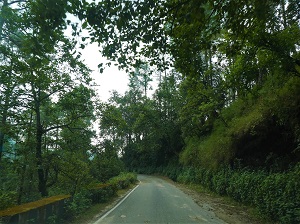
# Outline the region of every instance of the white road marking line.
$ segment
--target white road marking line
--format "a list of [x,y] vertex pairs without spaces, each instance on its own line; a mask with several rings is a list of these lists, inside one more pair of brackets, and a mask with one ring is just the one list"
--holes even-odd
[[102,220],[106,217],[113,211],[128,198],[131,193],[133,193],[133,191],[134,191],[139,187],[139,183],[135,188],[130,191],[118,204],[106,213],[99,219],[93,224],[100,224]]

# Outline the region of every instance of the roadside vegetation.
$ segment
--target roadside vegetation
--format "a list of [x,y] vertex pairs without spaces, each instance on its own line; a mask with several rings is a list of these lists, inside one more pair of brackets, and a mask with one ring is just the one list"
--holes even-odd
[[[257,208],[259,213],[281,223],[300,223],[299,165],[300,161],[300,6],[297,0],[238,1],[188,0],[111,1],[87,2],[83,0],[23,1],[4,0],[0,9],[0,79],[1,120],[0,133],[0,209],[48,196],[69,193],[75,197],[69,211],[85,209],[92,199],[85,190],[97,184],[106,182],[123,172],[132,171],[139,173],[160,173],[180,182],[201,184],[211,190]],[[123,94],[113,92],[108,102],[101,102],[95,92],[89,70],[84,64],[78,49],[83,48],[89,41],[98,43],[102,54],[129,73],[129,89]],[[66,13],[76,16],[82,22],[78,23],[67,20]],[[106,198],[95,188],[95,200],[100,201]],[[66,37],[64,33],[67,27],[72,28],[72,37]],[[159,86],[150,94],[153,79]],[[104,195],[111,195],[111,189],[107,186]],[[93,128],[95,123],[99,124],[98,133]],[[99,62],[99,71],[106,67]]]
[[[66,212],[64,215],[63,220],[57,220],[57,223],[64,222],[68,222],[66,223],[72,222],[82,216],[85,212],[89,210],[93,210],[93,206],[104,209],[101,205],[111,201],[115,197],[116,197],[118,192],[121,190],[127,189],[131,186],[136,183],[137,179],[136,174],[130,173],[122,173],[117,176],[115,176],[110,179],[105,183],[99,184],[93,184],[84,189],[74,195],[71,200],[67,203],[66,208]],[[98,210],[96,214],[97,215],[102,211]],[[89,217],[90,220],[93,217]]]

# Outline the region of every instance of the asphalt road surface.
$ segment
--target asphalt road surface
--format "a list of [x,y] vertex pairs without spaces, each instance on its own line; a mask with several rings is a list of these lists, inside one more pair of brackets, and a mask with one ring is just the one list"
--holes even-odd
[[93,224],[118,223],[193,223],[201,223],[220,224],[224,224],[225,222],[216,217],[214,213],[208,208],[201,208],[187,195],[170,183],[160,178],[151,176],[139,175],[138,177],[140,184],[122,201],[114,208]]

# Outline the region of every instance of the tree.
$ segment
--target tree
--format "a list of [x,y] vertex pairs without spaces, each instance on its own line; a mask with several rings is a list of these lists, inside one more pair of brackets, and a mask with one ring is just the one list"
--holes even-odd
[[174,71],[171,71],[168,75],[164,77],[162,81],[159,85],[154,95],[155,104],[154,108],[159,112],[158,120],[159,128],[154,130],[157,135],[156,144],[159,145],[156,156],[156,166],[167,166],[169,162],[173,160],[173,159],[178,160],[178,156],[180,151],[182,150],[183,144],[181,126],[179,118],[179,112],[183,105],[183,100],[179,88],[181,81],[181,75]]
[[98,182],[99,181],[103,183],[107,181],[111,178],[118,175],[123,171],[124,171],[124,165],[122,161],[120,159],[118,155],[119,146],[117,141],[113,141],[108,139],[104,139],[96,148],[96,150],[94,153],[94,157],[92,161],[91,162],[91,172],[92,176],[96,178]]
[[140,87],[143,91],[145,99],[147,96],[147,90],[152,88],[148,84],[152,81],[151,76],[151,71],[149,67],[146,63],[142,63],[142,64],[137,67],[136,67],[134,72],[130,74],[130,84],[129,86],[133,89],[140,89]]
[[3,147],[5,143],[5,136],[12,137],[12,118],[17,119],[15,113],[13,116],[12,111],[18,106],[19,102],[17,100],[20,95],[22,91],[21,91],[19,86],[20,82],[20,71],[22,71],[24,65],[19,59],[21,53],[17,51],[20,43],[20,38],[24,35],[19,32],[18,28],[20,24],[20,16],[17,10],[13,10],[11,7],[18,2],[12,2],[5,0],[1,8],[0,13],[0,51],[1,65],[0,63],[1,70],[0,75],[1,79],[0,90],[1,88],[0,99],[1,103],[0,114],[1,119],[0,138],[0,164],[2,159],[3,151]]
[[[14,139],[18,139],[17,146],[23,150],[18,151],[18,160],[24,158],[35,162],[29,164],[30,170],[37,170],[38,190],[43,197],[48,194],[47,188],[56,183],[58,173],[54,150],[59,143],[52,143],[60,139],[56,138],[63,128],[70,127],[75,123],[81,125],[79,119],[91,120],[93,116],[92,108],[90,104],[93,93],[87,86],[92,82],[87,68],[80,60],[80,55],[69,49],[75,49],[76,43],[64,37],[63,32],[65,25],[64,19],[67,6],[65,1],[48,2],[34,1],[5,1],[1,8],[1,55],[3,59],[1,65],[1,76],[4,82],[1,86],[1,104],[6,105],[1,110],[2,125],[0,132],[0,146],[2,156],[2,148],[4,144],[5,134]],[[71,107],[67,108],[60,105],[63,99],[71,98],[67,95],[68,91],[74,94],[72,100],[78,101],[77,108]],[[22,198],[23,190],[23,180],[27,172],[22,163],[21,181],[19,198]],[[35,153],[27,152],[35,147]],[[13,126],[18,128],[10,131]],[[57,145],[53,149],[51,145]],[[86,149],[91,146],[87,144]]]

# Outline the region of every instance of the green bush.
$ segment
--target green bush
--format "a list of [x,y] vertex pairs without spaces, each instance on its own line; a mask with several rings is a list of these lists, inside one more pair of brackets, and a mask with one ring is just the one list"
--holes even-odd
[[122,161],[118,158],[116,154],[111,154],[111,152],[106,152],[106,151],[99,155],[94,156],[96,157],[91,162],[91,175],[100,182],[107,182],[109,179],[119,175],[124,169],[124,165]]
[[239,202],[256,207],[261,214],[281,223],[285,223],[289,224],[300,223],[300,164],[293,169],[287,172],[277,173],[268,173],[264,171],[253,171],[245,169],[233,170],[229,168],[225,168],[214,171],[200,167],[196,169],[192,167],[184,168],[178,176],[177,181],[184,183],[192,183],[199,184],[221,195],[227,195]]
[[181,171],[179,175],[178,173],[178,177],[177,179],[178,181],[186,184],[189,183],[197,183],[196,176],[196,170],[194,168],[190,167],[183,169],[182,172]]
[[58,224],[62,222],[62,220],[60,220],[58,216],[54,214],[54,215],[49,216],[46,221],[46,224]]
[[74,195],[72,199],[67,203],[66,208],[66,220],[77,216],[87,209],[93,204],[106,202],[115,195],[118,189],[125,189],[131,184],[135,183],[137,179],[137,175],[132,173],[122,173],[117,176],[112,178],[105,184],[101,183],[91,186],[87,189],[82,190]]
[[187,184],[191,183],[200,184],[210,190],[222,195],[227,195],[239,202],[256,207],[261,214],[270,218],[277,222],[289,224],[300,223],[300,164],[287,172],[275,173],[271,173],[261,170],[242,169],[239,165],[236,169],[225,167],[213,170],[199,166],[196,168],[193,166],[181,168],[172,166],[156,169],[162,171],[162,174],[173,178],[179,182]]
[[232,174],[230,179],[228,188],[227,189],[227,195],[228,195],[233,198],[237,201],[242,202],[246,204],[254,204],[253,201],[262,181],[266,178],[266,174],[263,172],[257,172],[245,170],[243,171],[237,171]]
[[17,192],[13,191],[3,192],[5,191],[0,191],[0,210],[3,210],[9,207],[11,207],[17,204]]
[[92,204],[91,196],[92,196],[91,192],[88,190],[82,190],[81,192],[77,193],[67,202],[66,207],[66,212],[65,214],[67,219],[69,218],[76,217],[81,213],[90,207]]
[[132,173],[121,173],[121,174],[117,176],[110,179],[107,183],[103,184],[102,183],[94,185],[95,186],[90,187],[89,191],[90,193],[90,200],[94,203],[101,203],[106,202],[117,193],[117,190],[121,189],[125,189],[129,187],[131,184],[135,183],[137,179],[137,175]]
[[212,178],[212,187],[216,193],[220,194],[221,195],[225,195],[227,192],[228,187],[229,189],[230,180],[232,173],[230,169],[223,169],[225,170],[220,170],[220,171],[215,173]]
[[164,173],[162,174],[170,178],[171,180],[176,181],[180,173],[180,167],[176,167],[172,165],[170,165],[166,167]]
[[111,197],[115,195],[117,191],[117,187],[113,184],[100,184],[91,189],[90,190],[90,199],[92,202],[93,203],[100,203],[107,202]]
[[212,183],[213,175],[213,171],[212,171],[208,169],[203,169],[205,170],[201,170],[202,176],[203,176],[203,180],[200,181],[202,181],[204,186],[209,189],[212,190],[213,190],[213,181]]
[[108,182],[110,184],[117,186],[117,189],[124,189],[128,187],[132,184],[134,184],[137,180],[137,175],[133,173],[121,173],[121,174],[115,177],[111,178]]
[[261,213],[280,221],[283,223],[300,223],[300,169],[299,164],[295,169],[289,172],[285,173],[280,173],[272,174],[266,177],[261,183],[258,189],[254,199],[254,203],[258,208]]

